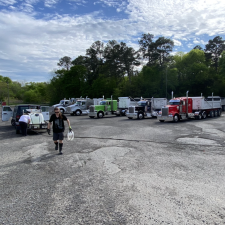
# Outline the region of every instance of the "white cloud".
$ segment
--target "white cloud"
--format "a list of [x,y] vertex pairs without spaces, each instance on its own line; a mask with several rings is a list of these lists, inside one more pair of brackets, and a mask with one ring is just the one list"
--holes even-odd
[[14,0],[0,0],[0,5],[4,5],[2,6],[8,5],[12,5],[16,3],[18,1]]
[[44,4],[45,4],[46,7],[52,7],[57,4],[59,0],[45,0]]
[[179,41],[174,39],[173,42],[174,40],[174,45],[177,46],[181,46],[183,44]]
[[[148,29],[148,31],[157,35],[165,35],[165,33],[171,34],[176,38],[187,37],[184,35],[189,35],[194,34],[198,35],[203,34],[214,35],[218,33],[218,31],[224,31],[223,34],[225,33],[225,26],[224,22],[225,16],[224,11],[225,5],[225,1],[217,0],[212,1],[210,0],[169,0],[165,1],[159,0],[130,0],[126,12],[130,15],[130,19],[138,22],[140,30],[144,30]],[[142,23],[143,20],[146,23]]]

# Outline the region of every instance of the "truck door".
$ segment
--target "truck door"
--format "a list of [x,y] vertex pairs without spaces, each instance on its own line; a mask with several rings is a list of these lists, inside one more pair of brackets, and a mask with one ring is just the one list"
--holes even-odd
[[49,116],[49,106],[41,106],[41,111],[43,115],[45,121],[48,121],[50,119]]
[[82,109],[80,110],[85,110],[86,108],[86,104],[85,103],[87,102],[81,102],[80,108]]
[[13,112],[10,106],[2,106],[2,122],[8,121],[13,115]]

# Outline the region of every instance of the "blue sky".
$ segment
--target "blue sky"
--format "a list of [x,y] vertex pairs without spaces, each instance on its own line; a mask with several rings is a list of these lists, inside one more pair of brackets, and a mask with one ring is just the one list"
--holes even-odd
[[178,51],[189,52],[195,45],[200,45],[204,48],[208,41],[218,35],[225,39],[225,0],[219,0],[128,0],[124,1],[118,0],[0,0],[0,75],[7,76],[14,80],[26,82],[35,81],[33,82],[49,81],[57,68],[57,63],[62,56],[69,56],[73,59],[80,55],[85,55],[86,49],[90,47],[92,43],[99,40],[106,43],[110,40],[114,40],[126,42],[128,46],[138,49],[138,40],[144,32],[154,34],[156,38],[162,36],[173,39],[175,45],[173,55]]

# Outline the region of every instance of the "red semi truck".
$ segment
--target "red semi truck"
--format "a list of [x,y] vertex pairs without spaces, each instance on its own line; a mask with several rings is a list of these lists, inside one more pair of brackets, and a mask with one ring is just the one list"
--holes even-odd
[[204,119],[207,117],[216,117],[221,115],[222,108],[221,105],[221,100],[219,99],[216,101],[207,101],[203,96],[199,97],[188,97],[188,92],[186,97],[180,97],[174,98],[169,101],[169,104],[162,108],[157,117],[157,119],[161,122],[167,121],[171,121],[178,122],[179,120],[191,118],[200,119]]

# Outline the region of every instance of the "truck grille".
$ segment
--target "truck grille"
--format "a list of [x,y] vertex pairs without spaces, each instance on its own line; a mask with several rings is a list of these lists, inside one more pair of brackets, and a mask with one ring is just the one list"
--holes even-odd
[[66,110],[68,113],[71,113],[71,107],[67,107]]
[[90,112],[94,112],[94,106],[90,106],[89,109]]
[[135,107],[129,107],[129,113],[134,113],[135,111]]
[[168,108],[162,108],[162,116],[168,116]]

